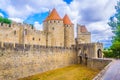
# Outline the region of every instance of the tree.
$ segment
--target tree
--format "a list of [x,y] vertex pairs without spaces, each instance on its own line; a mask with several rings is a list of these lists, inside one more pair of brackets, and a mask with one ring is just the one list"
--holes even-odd
[[10,20],[6,18],[4,18],[0,16],[0,23],[2,23],[11,24],[11,20]]
[[115,15],[110,18],[110,22],[108,23],[110,27],[111,25],[112,30],[114,34],[112,42],[112,46],[110,47],[113,53],[114,53],[113,56],[115,57],[119,57],[120,59],[120,1],[118,1],[116,6],[115,7],[116,11]]
[[104,49],[103,51],[104,55],[104,57],[110,58],[114,57],[114,55],[112,51],[113,50],[108,49]]
[[112,55],[117,58],[120,58],[120,42],[116,41],[114,41],[111,47],[111,48],[113,52],[114,53],[116,54]]

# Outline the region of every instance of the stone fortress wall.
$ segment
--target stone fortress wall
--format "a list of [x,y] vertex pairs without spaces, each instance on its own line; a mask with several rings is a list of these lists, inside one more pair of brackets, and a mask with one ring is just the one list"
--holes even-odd
[[3,42],[15,43],[26,44],[32,44],[30,45],[35,44],[42,45],[46,45],[46,35],[44,31],[40,31],[33,28],[32,27],[31,25],[18,23],[13,23],[9,25],[10,24],[0,23],[0,41]]
[[37,30],[33,28],[32,27],[31,25],[19,23],[13,23],[9,25],[10,24],[0,23],[0,42],[18,43],[23,44],[27,44],[34,45],[32,44],[47,46],[55,46],[66,47],[70,47],[75,44],[74,36],[74,32],[73,25],[65,25],[62,20],[49,20],[51,21],[47,21],[43,23],[43,31]]
[[[93,66],[95,68],[102,68],[98,66],[101,65],[103,68],[106,64],[107,63],[101,63],[101,61],[98,60],[95,61],[95,60],[91,58],[95,58],[96,59],[100,57],[95,53],[99,53],[94,51],[101,49],[102,45],[101,43],[90,43],[82,44],[74,45],[71,47],[66,47],[50,46],[34,45],[26,44],[22,44],[14,43],[16,44],[10,43],[4,43],[0,42],[0,80],[17,80],[17,79],[25,77],[39,73],[40,73],[51,70],[67,66],[74,64],[80,63],[79,56],[78,57],[79,50],[81,50],[81,54],[80,54],[82,57],[83,64],[86,64],[85,61],[85,56],[83,55],[87,54],[88,59],[87,64],[89,65],[91,65],[87,67],[89,67]],[[102,62],[105,62],[104,61],[103,59]],[[94,55],[95,54],[97,55]],[[97,66],[94,66],[95,65]]]
[[78,63],[77,62],[77,60],[76,55],[77,57],[76,51],[74,47],[54,47],[49,47],[36,45],[32,45],[24,44],[26,45],[20,44],[4,43],[0,43],[0,80],[18,80],[16,79],[26,77],[28,76],[43,72],[50,70],[57,69],[55,68],[60,68],[66,66],[67,66]]
[[[49,46],[50,47],[46,46],[36,45],[22,44],[14,43],[16,44],[10,43],[1,43],[0,41],[0,80],[17,80],[17,79],[25,77],[39,73],[45,72],[46,71],[55,69],[79,63],[80,59],[79,61],[78,54],[80,49],[82,54],[83,64],[85,64],[84,58],[84,54],[87,54],[88,60],[88,65],[96,67],[93,64],[93,60],[90,58],[97,58],[99,57],[95,55],[93,55],[97,53],[96,50],[100,49],[101,46],[102,48],[102,44],[100,43],[95,43],[87,44],[89,43],[83,44],[78,44],[77,46],[75,45],[71,47],[67,47]],[[98,62],[97,60],[94,64],[99,65],[103,65],[96,62]],[[100,45],[99,46],[99,47],[96,46]],[[97,48],[99,49],[96,49]]]
[[77,47],[78,51],[80,51],[80,56],[81,56],[85,57],[84,56],[82,56],[86,54],[88,58],[102,58],[103,57],[102,52],[103,48],[103,44],[101,43],[83,43],[85,44],[81,43],[83,44],[78,44]]
[[11,25],[3,24],[5,23],[0,23],[0,80],[15,80],[19,78],[26,77],[35,74],[43,72],[50,70],[67,66],[72,64],[76,64],[80,62],[81,61],[85,62],[87,61],[86,58],[101,58],[103,57],[102,53],[103,45],[100,43],[91,43],[91,36],[90,32],[88,32],[85,26],[79,26],[81,25],[76,26],[78,27],[76,42],[75,43],[74,32],[74,26],[67,15],[62,19],[60,17],[54,8],[53,10],[43,23],[43,31],[37,30],[35,29],[30,25],[18,23],[12,23]]

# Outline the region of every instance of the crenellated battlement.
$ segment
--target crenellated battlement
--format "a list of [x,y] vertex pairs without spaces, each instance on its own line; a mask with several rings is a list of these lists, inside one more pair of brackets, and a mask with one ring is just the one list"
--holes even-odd
[[63,25],[63,21],[61,20],[50,20],[45,23],[52,23],[55,24],[53,23],[57,24],[61,24],[62,23]]
[[[37,30],[33,27],[33,25],[22,23],[18,23],[14,22],[10,23],[12,24],[0,23],[0,80],[18,80],[19,78],[26,77],[32,75],[50,70],[67,66],[74,64],[75,64],[84,58],[86,59],[89,58],[101,58],[102,56],[103,43],[91,43],[91,36],[90,32],[88,32],[85,26],[78,25],[76,43],[75,45],[74,32],[74,25],[71,21],[67,15],[62,19],[54,8],[52,11],[43,23],[43,31]],[[81,59],[79,61],[79,59],[81,55]]]
[[[43,23],[43,29],[42,31],[35,29],[36,28],[32,26],[34,25],[23,23],[19,23],[12,21],[12,23],[11,24],[1,23],[0,24],[0,42],[6,42],[13,43],[24,44],[22,43],[27,44],[33,45],[35,44],[47,46],[57,46],[66,47],[70,47],[75,44],[74,37],[74,24],[72,24],[72,21],[70,24],[66,24],[62,18],[60,18],[60,17],[56,10],[54,9],[46,19]],[[68,22],[71,20],[66,19],[66,22]]]
[[98,43],[82,43],[78,44],[78,46],[81,45],[103,45],[103,43],[100,43],[96,42]]
[[12,24],[0,23],[0,27],[10,27],[11,25]]
[[17,79],[25,77],[39,73],[45,72],[46,71],[63,67],[71,65],[77,63],[76,52],[74,48],[70,47],[69,48],[67,47],[48,46],[34,45],[24,44],[20,44],[14,43],[16,44],[10,43],[1,43],[0,41],[0,71],[1,77],[0,75],[0,80],[17,80]]
[[8,24],[4,23],[0,23],[0,27],[7,28],[5,27],[9,28],[22,27],[30,29],[35,29],[31,27],[33,26],[29,24],[17,23],[13,22],[15,23]]
[[35,34],[40,34],[45,35],[46,33],[46,32],[38,30],[33,30],[33,32],[37,33]]
[[48,49],[59,49],[63,50],[64,49],[76,49],[73,47],[64,47],[54,46],[50,46],[36,45],[23,44],[13,43],[7,43],[3,42],[5,43],[1,42],[0,43],[0,49],[3,50],[10,50],[23,51],[28,51],[32,49],[33,50],[38,50],[38,52],[41,48]]

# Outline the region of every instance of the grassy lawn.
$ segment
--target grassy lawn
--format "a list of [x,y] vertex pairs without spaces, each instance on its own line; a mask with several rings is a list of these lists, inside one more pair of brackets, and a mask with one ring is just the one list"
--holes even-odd
[[94,70],[81,65],[72,65],[67,67],[66,67],[54,70],[45,72],[43,73],[38,74],[28,77],[21,79],[18,80],[93,80],[91,79],[99,73],[99,70]]

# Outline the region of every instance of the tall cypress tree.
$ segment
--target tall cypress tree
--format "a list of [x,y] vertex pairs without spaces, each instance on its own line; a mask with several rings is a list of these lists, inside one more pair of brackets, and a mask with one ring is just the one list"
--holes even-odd
[[120,59],[120,0],[116,3],[118,4],[115,6],[116,12],[117,13],[113,14],[115,15],[110,18],[110,22],[108,23],[109,25],[109,27],[110,25],[114,34],[112,42],[112,44],[111,48],[114,54],[113,57],[119,57]]

